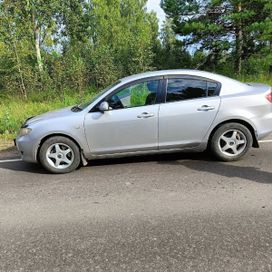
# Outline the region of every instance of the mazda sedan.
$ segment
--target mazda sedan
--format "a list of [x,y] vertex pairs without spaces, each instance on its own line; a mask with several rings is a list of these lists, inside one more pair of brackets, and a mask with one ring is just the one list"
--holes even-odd
[[272,132],[272,91],[270,86],[259,84],[244,83],[216,74],[194,70],[169,70],[143,73],[123,78],[101,92],[93,99],[87,103],[59,110],[30,118],[24,123],[15,141],[23,160],[29,162],[38,162],[51,173],[65,173],[73,171],[81,165],[86,165],[88,160],[102,158],[128,156],[143,154],[154,154],[166,152],[193,151],[200,152],[209,148],[218,160],[231,161],[239,159],[246,154],[251,147],[258,147],[258,141]]

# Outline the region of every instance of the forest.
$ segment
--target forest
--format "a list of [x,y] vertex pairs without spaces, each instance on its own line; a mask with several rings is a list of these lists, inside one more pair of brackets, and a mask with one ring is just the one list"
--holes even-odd
[[260,81],[272,84],[272,0],[162,0],[161,5],[167,16],[161,26],[155,13],[147,11],[145,0],[0,0],[0,134],[13,136],[25,117],[56,108],[87,100],[99,90],[112,83],[119,78],[137,73],[151,70],[184,68],[197,69],[215,72],[246,81]]

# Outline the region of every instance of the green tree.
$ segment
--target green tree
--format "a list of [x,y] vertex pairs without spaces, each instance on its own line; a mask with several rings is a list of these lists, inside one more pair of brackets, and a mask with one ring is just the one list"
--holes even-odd
[[[10,74],[7,69],[5,72],[6,80],[14,86],[16,81],[19,81],[20,90],[24,97],[26,97],[28,88],[34,89],[35,87],[41,88],[44,84],[43,80],[44,76],[44,64],[42,55],[46,55],[48,50],[54,45],[54,36],[57,32],[57,23],[56,14],[57,14],[60,1],[55,0],[51,1],[44,1],[22,0],[18,1],[4,0],[0,2],[0,13],[1,17],[0,32],[0,39],[4,46],[5,53],[2,54],[2,60],[4,58],[9,60]],[[14,78],[15,82],[12,84]]]
[[196,0],[163,0],[162,6],[168,16],[173,19],[175,33],[180,36],[184,37],[185,44],[189,46],[193,44],[199,46],[203,51],[208,52],[207,57],[207,62],[203,63],[206,67],[209,62],[213,64],[212,69],[216,69],[220,64],[225,55],[228,54],[235,59],[234,65],[235,69],[239,75],[242,71],[242,62],[254,54],[259,53],[266,45],[262,42],[261,37],[266,30],[260,28],[256,32],[256,24],[258,25],[271,20],[271,12],[267,7],[271,0],[230,0],[226,1],[220,0],[208,0],[204,1]]
[[176,35],[173,29],[173,22],[171,18],[166,18],[162,26],[160,35],[161,41],[161,46],[157,55],[157,61],[159,69],[170,69],[191,68],[191,57],[189,53],[185,50],[184,45],[182,41],[176,38]]
[[[155,40],[153,32],[154,28],[154,17],[152,18],[145,10],[145,1],[131,0],[93,0],[93,9],[94,31],[93,35],[94,39],[94,51],[101,51],[104,55],[106,49],[113,58],[110,62],[113,67],[116,67],[115,75],[127,75],[148,70],[152,68],[154,54],[152,50],[154,40]],[[98,49],[102,46],[103,50]]]
[[16,4],[12,1],[7,0],[0,2],[0,41],[1,45],[0,49],[1,79],[2,83],[1,83],[4,88],[14,87],[18,84],[21,93],[25,98],[27,97],[26,84],[26,72],[24,68],[24,63],[28,54],[28,45],[27,40],[25,37],[25,30],[21,23],[21,11]]
[[69,0],[65,1],[55,0],[0,0],[0,88],[11,92],[19,88],[21,94],[26,98],[29,91],[42,90],[46,93],[53,89],[64,94],[64,89],[75,89],[81,93],[93,85],[102,86],[109,84],[119,77],[152,69],[154,65],[155,55],[155,48],[160,45],[158,38],[158,21],[154,13],[148,13],[145,8],[146,0]]
[[60,7],[61,2],[58,0],[21,0],[17,1],[20,6],[23,16],[23,23],[27,28],[28,33],[32,36],[32,39],[35,46],[35,54],[37,62],[37,66],[40,73],[42,74],[44,67],[42,58],[41,47],[45,47],[53,45],[53,37],[57,32],[58,23],[56,16]]

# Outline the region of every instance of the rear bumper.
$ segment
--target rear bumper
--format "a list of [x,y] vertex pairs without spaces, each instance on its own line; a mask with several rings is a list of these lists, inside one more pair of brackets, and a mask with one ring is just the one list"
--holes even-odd
[[258,127],[257,126],[258,135],[257,139],[260,140],[264,139],[272,133],[272,114],[270,114],[257,123]]

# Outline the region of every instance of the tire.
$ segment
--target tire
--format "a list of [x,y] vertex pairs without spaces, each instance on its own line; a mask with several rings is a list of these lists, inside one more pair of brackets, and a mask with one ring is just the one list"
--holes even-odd
[[75,142],[68,138],[61,136],[54,136],[47,139],[42,145],[39,152],[39,158],[40,162],[45,169],[52,173],[62,174],[71,172],[78,168],[81,162],[80,155],[80,151],[78,147]]
[[234,161],[238,160],[246,154],[252,146],[253,142],[252,135],[248,128],[241,124],[237,123],[226,123],[221,126],[216,130],[211,139],[210,144],[211,151],[212,151],[216,158],[222,161]]

